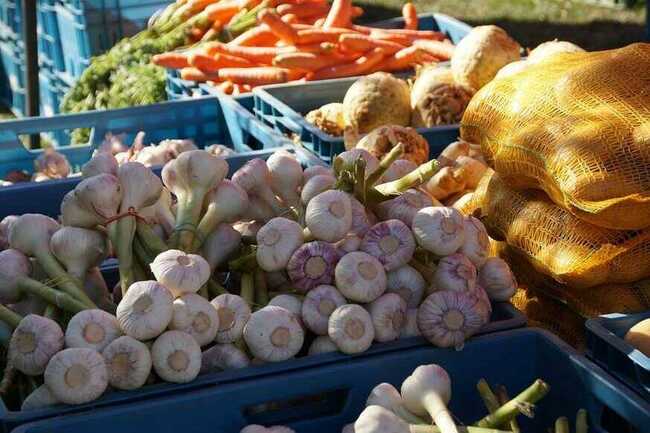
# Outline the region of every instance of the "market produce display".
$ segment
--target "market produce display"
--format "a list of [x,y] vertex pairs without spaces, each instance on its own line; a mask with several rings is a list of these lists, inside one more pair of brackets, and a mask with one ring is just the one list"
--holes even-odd
[[[257,6],[257,25],[231,40],[203,42],[182,50],[160,54],[153,57],[153,63],[170,68],[180,69],[182,79],[215,84],[226,94],[237,94],[250,91],[254,86],[303,80],[320,80],[368,74],[377,71],[400,71],[412,69],[416,65],[448,60],[454,50],[454,45],[439,32],[418,29],[417,13],[412,3],[406,3],[403,8],[405,29],[387,29],[356,25],[351,22],[363,13],[363,9],[352,5],[352,0],[334,0],[331,5],[325,0],[264,1]],[[220,11],[219,22],[227,22],[237,11],[237,1],[224,0],[211,6]]]
[[650,318],[645,320],[641,321],[635,325],[626,333],[625,337],[625,341],[632,345],[647,356],[650,356]]
[[[488,234],[480,221],[441,205],[420,188],[439,170],[436,160],[415,164],[407,145],[388,146],[381,160],[361,147],[339,155],[332,168],[317,166],[303,169],[293,154],[280,149],[267,160],[252,159],[227,179],[228,163],[214,151],[196,150],[191,141],[169,140],[156,146],[142,147],[142,133],[130,149],[112,136],[82,169],[84,179],[62,199],[60,222],[39,214],[6,217],[0,224],[4,251],[0,251],[0,314],[5,325],[14,330],[9,343],[4,391],[17,384],[41,385],[23,403],[24,409],[55,403],[80,404],[99,398],[108,388],[131,390],[154,380],[179,383],[191,381],[199,374],[332,351],[354,354],[365,351],[373,344],[421,334],[434,345],[460,349],[465,341],[490,320],[491,302],[507,301],[517,289],[510,267],[496,257],[488,258]],[[113,291],[107,288],[98,266],[109,256],[118,258],[120,279]],[[145,164],[163,164],[161,181]]]
[[[459,426],[447,406],[452,397],[452,382],[450,376],[441,366],[434,364],[418,366],[410,376],[405,379],[399,389],[388,383],[380,383],[372,389],[366,401],[366,407],[355,422],[344,427],[340,433],[457,433],[461,432],[474,433],[501,433],[521,431],[516,418],[521,415],[532,417],[536,406],[543,405],[543,399],[551,392],[550,385],[539,379],[510,400],[506,387],[501,386],[491,387],[484,378],[477,383],[476,388],[489,414],[467,427]],[[292,433],[292,429],[282,426],[265,427],[258,425],[249,425],[242,429],[239,433],[268,433],[273,432]],[[585,433],[589,431],[587,411],[580,408],[575,419],[575,433]],[[572,431],[569,419],[561,416],[548,430],[557,433],[568,433]]]

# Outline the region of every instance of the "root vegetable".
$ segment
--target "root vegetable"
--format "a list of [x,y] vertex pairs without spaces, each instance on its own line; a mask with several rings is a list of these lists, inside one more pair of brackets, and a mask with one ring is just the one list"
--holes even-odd
[[479,271],[478,278],[479,285],[484,289],[491,300],[498,302],[508,302],[517,290],[517,282],[508,264],[502,259],[495,257],[489,257],[483,264]]
[[413,233],[417,242],[420,246],[433,253],[440,256],[446,256],[454,253],[463,245],[465,238],[463,216],[456,210],[452,208],[438,207],[428,207],[418,211],[413,219],[412,226]]
[[344,107],[342,103],[329,103],[315,110],[310,111],[305,117],[306,120],[314,125],[327,134],[337,137],[343,136],[344,130]]
[[209,264],[203,257],[193,254],[187,254],[179,250],[167,250],[157,256],[151,264],[151,270],[157,281],[169,289],[174,296],[179,296],[186,293],[196,293],[203,285],[207,283],[211,273]]
[[201,373],[215,372],[236,369],[245,368],[250,365],[250,361],[247,355],[233,344],[227,343],[225,344],[218,344],[210,348],[202,353],[201,369]]
[[403,381],[401,388],[401,392],[404,403],[407,409],[413,413],[421,416],[430,415],[442,433],[459,433],[451,414],[447,408],[448,403],[451,398],[451,381],[446,371],[441,367],[435,364],[421,366],[415,369],[413,373]]
[[473,216],[468,216],[464,218],[463,228],[464,226],[465,239],[463,244],[458,251],[463,254],[479,269],[484,264],[488,257],[490,247],[488,234],[482,222]]
[[336,285],[345,297],[355,302],[365,303],[373,301],[383,294],[386,289],[386,276],[383,265],[375,257],[363,252],[353,252],[347,254],[340,260],[336,266],[335,273]]
[[304,244],[294,252],[287,266],[287,270],[289,277],[297,290],[305,293],[317,286],[325,284],[330,284],[334,281],[335,273],[335,268],[339,259],[338,253],[335,247],[328,243],[319,241]]
[[406,303],[408,308],[417,308],[422,300],[426,286],[426,282],[420,273],[415,269],[407,264],[392,271],[387,273],[387,292],[399,295]]
[[296,355],[303,345],[304,337],[304,332],[296,317],[286,309],[274,306],[267,306],[252,314],[244,329],[244,338],[249,349],[254,356],[264,361],[276,362],[286,360]]
[[336,344],[332,341],[330,337],[326,335],[321,335],[314,339],[308,350],[308,355],[316,355],[326,353],[337,352],[338,350]]
[[378,72],[359,79],[347,91],[343,101],[344,109],[344,118],[346,133],[346,150],[354,147],[358,141],[357,137],[362,134],[366,134],[381,126],[390,125],[409,126],[411,113],[410,104],[410,92],[406,82],[386,73]]
[[472,190],[476,189],[480,181],[488,167],[483,162],[469,156],[459,156],[456,160],[454,167],[454,171],[455,177],[463,180],[466,188]]
[[132,284],[118,306],[116,314],[121,328],[124,333],[138,340],[143,341],[157,337],[166,329],[171,320],[173,311],[173,295],[167,288],[155,281],[143,281]]
[[371,316],[375,332],[375,340],[379,342],[386,342],[395,340],[398,338],[404,322],[407,308],[406,303],[399,295],[392,293],[386,293],[367,305]]
[[400,158],[410,161],[417,165],[423,164],[429,160],[429,145],[425,138],[418,133],[415,129],[395,124],[390,123],[373,129],[356,144],[356,148],[365,149],[378,159],[382,159],[387,154],[396,146],[401,143],[404,151]]
[[464,341],[480,329],[484,322],[482,311],[477,308],[477,299],[472,293],[449,291],[438,291],[428,296],[423,302],[418,311],[417,322],[421,334],[437,347],[453,347],[457,349],[462,348]]
[[431,196],[437,200],[442,200],[458,192],[462,192],[466,187],[465,179],[461,177],[459,173],[455,171],[453,167],[448,166],[442,168],[428,180],[424,187],[424,188]]
[[492,25],[474,27],[471,32],[459,42],[451,59],[451,69],[456,82],[473,89],[478,90],[494,78],[497,73],[504,65],[520,59],[520,47],[502,28]]
[[303,230],[301,226],[294,221],[281,217],[277,217],[272,219],[261,228],[257,234],[257,243],[258,247],[256,253],[257,263],[263,270],[268,272],[279,271],[285,268],[296,249],[303,244]]
[[215,339],[219,329],[219,317],[217,311],[211,303],[201,296],[196,294],[185,294],[174,300],[172,318],[169,325],[169,329],[182,331],[192,336],[200,346],[205,346]]
[[211,301],[217,312],[219,319],[219,329],[215,341],[221,344],[228,343],[232,343],[242,338],[243,330],[251,315],[251,308],[243,298],[237,295],[229,294],[224,294],[218,296]]
[[151,349],[152,361],[153,367],[157,375],[167,382],[180,383],[185,383],[190,382],[198,376],[201,366],[201,351],[199,346],[192,336],[181,331],[172,330],[164,333],[157,338]]
[[630,328],[628,332],[626,333],[624,338],[626,342],[650,358],[650,318],[639,322]]
[[469,156],[470,148],[470,143],[464,140],[460,140],[455,142],[450,143],[441,153],[437,159],[439,160],[442,166],[448,166],[452,165],[460,156]]
[[108,371],[104,360],[100,353],[95,350],[87,348],[70,348],[59,352],[51,358],[44,373],[44,382],[55,398],[60,401],[67,404],[83,404],[97,399],[103,394],[108,385]]
[[21,407],[21,411],[24,411],[40,409],[56,405],[60,403],[52,394],[48,387],[45,385],[41,385],[29,394],[22,403]]
[[412,424],[428,424],[428,422],[408,411],[404,406],[402,398],[399,391],[392,385],[388,383],[380,383],[372,389],[366,401],[366,407],[375,406],[379,406],[390,411],[405,422]]
[[330,190],[319,194],[309,201],[306,209],[305,220],[306,225],[313,236],[319,240],[329,242],[335,242],[343,238],[350,230],[352,223],[352,211],[349,197],[344,192],[335,190]]
[[526,61],[529,64],[535,64],[545,60],[559,53],[571,53],[584,52],[585,50],[578,46],[568,41],[562,41],[554,40],[545,42],[539,45],[534,49],[529,52]]
[[411,228],[416,213],[423,208],[435,206],[441,206],[439,202],[433,201],[429,195],[418,189],[410,189],[393,199],[385,201],[379,204],[377,211],[378,215],[384,220],[391,219],[396,219],[401,221]]
[[374,329],[370,314],[361,306],[354,304],[348,304],[338,307],[330,316],[328,326],[328,335],[341,352],[348,354],[360,353],[366,351],[370,346],[374,338]]
[[495,79],[507,78],[527,69],[531,64],[525,60],[518,60],[520,61],[515,61],[507,64],[502,67],[497,73],[494,78]]
[[8,361],[13,368],[27,375],[34,376],[42,374],[51,358],[63,348],[64,344],[64,336],[63,332],[58,324],[52,320],[41,316],[30,314],[22,319],[14,331],[9,342],[8,357]]
[[301,310],[302,319],[307,328],[319,336],[327,335],[329,318],[335,309],[346,303],[345,297],[334,287],[327,285],[321,285],[309,291],[305,297]]
[[202,246],[202,256],[208,263],[212,273],[239,249],[241,241],[241,234],[228,224],[219,224],[215,230],[208,236]]
[[434,285],[439,290],[445,290],[469,292],[476,287],[477,277],[477,270],[468,257],[460,253],[456,253],[441,259],[437,266],[434,278]]
[[123,336],[114,340],[103,350],[102,355],[104,357],[108,371],[108,378],[110,386],[122,390],[133,390],[142,387],[146,382],[151,372],[152,364],[151,354],[147,345],[129,336]]
[[391,271],[407,264],[411,259],[415,250],[415,242],[412,232],[406,224],[399,220],[395,219],[385,221],[381,222],[371,227],[363,238],[360,250],[373,256],[379,260],[383,265],[386,271]]
[[71,348],[79,347],[93,349],[100,352],[109,344],[114,340],[121,336],[121,331],[116,317],[102,310],[94,309],[82,311],[73,316],[67,326],[65,334],[65,341],[66,347]]

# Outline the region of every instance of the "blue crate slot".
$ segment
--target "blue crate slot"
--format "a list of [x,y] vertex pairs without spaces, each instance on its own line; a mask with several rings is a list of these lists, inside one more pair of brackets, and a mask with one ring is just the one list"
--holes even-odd
[[193,81],[183,80],[180,76],[180,71],[175,69],[166,69],[166,89],[168,100],[175,100],[199,97],[211,94],[204,88]]
[[[107,133],[125,134],[125,143],[131,143],[138,131],[146,131],[145,142],[154,143],[170,138],[192,138],[200,148],[217,143],[226,145],[241,153],[292,144],[263,125],[238,102],[230,98],[206,97],[192,100],[169,102],[147,106],[115,110],[66,115],[44,118],[25,119],[0,123],[0,178],[12,170],[32,170],[34,160],[42,151],[28,151],[21,145],[19,135],[49,133],[67,133],[77,128],[92,128],[89,144],[84,146],[63,146],[56,149],[66,156],[76,172],[90,158],[93,151],[103,140]],[[6,215],[33,212],[43,213],[55,217],[59,212],[59,204],[64,194],[76,185],[78,177],[39,183],[26,183],[0,188],[0,219]],[[246,105],[252,105],[252,96],[249,101],[242,101]]]
[[[484,377],[490,384],[504,384],[512,395],[522,390],[539,377],[550,384],[550,394],[536,406],[535,417],[531,419],[520,417],[521,430],[530,433],[544,433],[560,415],[573,419],[579,407],[589,411],[589,432],[596,433],[634,431],[638,433],[650,433],[650,405],[623,387],[604,371],[554,336],[542,330],[524,329],[488,335],[469,341],[461,351],[424,347],[378,354],[363,354],[316,368],[298,368],[278,374],[260,375],[250,380],[226,383],[150,401],[144,401],[25,425],[17,429],[15,433],[74,433],[119,431],[125,433],[145,431],[203,433],[238,433],[246,424],[288,425],[300,433],[337,433],[346,424],[355,420],[363,409],[370,389],[383,381],[397,386],[419,365],[437,363],[448,371],[452,379],[452,398],[449,409],[460,419],[469,424],[485,415],[483,404],[475,388],[477,381]],[[324,360],[338,355],[325,354],[317,356]]]
[[624,382],[650,401],[650,358],[624,341],[624,337],[631,327],[642,320],[650,318],[650,311],[634,314],[610,314],[591,319],[586,322],[587,335],[587,354],[610,373]]
[[65,72],[65,65],[61,40],[58,28],[58,22],[53,0],[40,0],[37,9],[37,29],[38,41],[39,59],[55,71],[61,72]]

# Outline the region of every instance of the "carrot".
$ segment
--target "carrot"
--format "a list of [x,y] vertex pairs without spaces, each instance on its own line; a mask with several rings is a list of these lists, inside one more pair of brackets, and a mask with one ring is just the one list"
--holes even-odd
[[364,9],[358,6],[353,6],[351,10],[351,19],[353,19],[357,18],[361,16],[365,13]]
[[266,64],[271,64],[274,57],[281,53],[281,50],[275,47],[238,46],[225,44],[220,42],[214,42],[205,47],[205,53],[213,56],[219,53],[226,54],[248,60],[253,63]]
[[297,31],[289,24],[283,21],[280,15],[279,15],[274,11],[270,9],[264,9],[258,16],[258,21],[261,23],[266,24],[275,35],[279,39],[289,44],[294,44],[298,39]]
[[290,24],[294,24],[299,23],[300,20],[298,16],[294,14],[286,14],[281,17],[281,18],[283,22]]
[[345,52],[365,52],[377,47],[383,48],[386,54],[390,55],[404,48],[404,46],[398,43],[378,39],[374,39],[366,35],[354,33],[341,34],[339,38],[339,47]]
[[217,88],[225,94],[229,95],[233,93],[234,85],[232,82],[228,81],[224,81],[224,82],[217,84]]
[[402,13],[405,24],[405,29],[414,30],[418,30],[418,20],[417,11],[413,3],[407,2],[409,3],[405,3],[402,9]]
[[180,75],[183,80],[203,82],[210,80],[219,80],[218,74],[210,73],[205,72],[193,67],[187,67],[182,69],[181,70]]
[[348,62],[355,59],[354,57],[331,54],[329,55],[318,54],[303,52],[279,54],[273,61],[273,66],[291,69],[299,69],[307,71],[316,71],[326,67]]
[[370,31],[371,34],[375,34],[384,33],[401,35],[410,37],[412,39],[410,40],[421,39],[442,40],[446,37],[443,33],[435,31],[425,30],[396,29],[390,29],[376,28],[354,25],[352,27],[355,31],[364,32]]
[[215,21],[228,22],[240,9],[238,5],[234,3],[222,2],[212,4],[205,8],[204,12],[207,18],[211,21]]
[[289,50],[290,47],[285,47],[284,53],[295,52],[304,52],[317,54],[321,53],[325,54],[330,53],[336,49],[336,44],[329,42],[320,42],[322,43],[304,44],[298,44],[293,47],[293,50]]
[[268,27],[264,25],[251,28],[228,43],[231,46],[271,46],[276,43],[278,39]]
[[220,69],[218,74],[220,79],[231,81],[236,84],[262,85],[269,84],[284,83],[291,80],[300,78],[304,73],[300,71],[291,70],[282,68],[272,67],[254,67],[252,68],[224,68]]
[[363,75],[373,69],[377,64],[381,62],[384,57],[384,50],[381,48],[375,48],[353,62],[327,67],[317,71],[307,78],[310,80],[317,80],[337,78],[359,75]]
[[246,59],[245,59],[225,54],[218,54],[214,57],[203,53],[194,53],[189,58],[190,65],[206,72],[217,72],[220,68],[229,67],[250,67],[255,65]]
[[413,45],[426,51],[440,60],[450,60],[454,52],[455,46],[450,42],[426,40],[423,39],[414,41]]
[[417,64],[426,63],[430,58],[428,53],[424,50],[415,46],[411,46],[403,49],[389,57],[386,58],[374,68],[375,71],[384,71],[389,72],[405,70],[410,68]]
[[349,30],[340,28],[317,28],[313,27],[309,29],[298,30],[298,44],[310,44],[324,42],[337,43],[341,34],[349,33]]
[[330,9],[329,5],[326,3],[302,3],[300,4],[282,4],[277,6],[276,10],[280,15],[293,14],[302,19],[313,17],[318,17],[326,15]]
[[158,54],[153,56],[152,61],[155,64],[167,68],[179,69],[189,67],[190,65],[186,54],[177,52],[168,52],[166,53]]
[[403,46],[408,46],[412,44],[412,40],[411,37],[404,35],[376,31],[366,35],[375,40],[381,40],[399,44]]
[[207,29],[203,29],[198,27],[194,27],[190,30],[189,35],[191,40],[195,42],[197,42],[201,40],[206,32],[209,30]]
[[332,4],[326,19],[323,25],[323,28],[340,27],[349,27],[351,23],[352,5],[352,0],[333,0]]
[[323,23],[324,24],[326,17],[321,17],[317,19],[313,22],[313,25],[316,27],[322,27]]

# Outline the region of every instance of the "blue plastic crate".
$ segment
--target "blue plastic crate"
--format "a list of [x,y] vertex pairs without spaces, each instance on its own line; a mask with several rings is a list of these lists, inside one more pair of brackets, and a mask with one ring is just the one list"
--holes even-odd
[[[77,128],[91,128],[90,143],[84,146],[63,146],[56,149],[66,156],[76,172],[90,158],[93,151],[102,141],[107,133],[125,134],[125,142],[130,143],[139,131],[146,131],[145,141],[155,143],[168,138],[192,138],[200,148],[219,142],[241,152],[265,149],[291,144],[288,140],[279,136],[263,125],[236,101],[230,98],[205,97],[198,99],[171,102],[132,108],[11,121],[0,123],[0,178],[12,170],[32,170],[34,160],[42,152],[25,150],[18,137],[24,135],[60,132],[65,134]],[[77,177],[40,183],[24,183],[0,188],[0,218],[12,214],[37,212],[57,217],[59,211],[59,204],[64,194],[73,188],[79,180]],[[253,101],[243,102],[250,105]]]
[[39,55],[39,61],[54,71],[65,72],[65,65],[60,34],[58,28],[58,23],[54,0],[39,0],[37,8],[37,36]]
[[6,34],[0,34],[0,55],[2,63],[2,67],[9,87],[2,92],[6,98],[3,102],[7,105],[16,116],[24,116],[26,105],[26,93],[24,83],[24,75],[23,54],[18,47],[18,44],[14,37]]
[[21,30],[21,9],[20,0],[2,0],[0,3],[0,24],[6,28],[2,29],[6,32],[8,30],[16,34],[20,34]]
[[[370,390],[383,381],[397,386],[420,364],[437,363],[446,368],[452,379],[452,397],[450,408],[458,418],[467,422],[475,421],[486,414],[475,388],[477,381],[484,377],[490,384],[504,384],[512,394],[522,390],[535,380],[541,378],[551,385],[550,394],[538,404],[533,419],[520,418],[521,430],[528,433],[545,433],[559,415],[574,418],[579,407],[589,410],[589,432],[597,433],[634,431],[638,433],[650,433],[650,405],[623,387],[604,371],[551,334],[540,330],[527,329],[497,333],[469,341],[461,352],[430,347],[351,357],[346,361],[313,368],[303,368],[272,375],[261,375],[252,380],[233,382],[151,401],[134,403],[25,425],[15,430],[16,433],[76,433],[117,431],[124,433],[147,431],[201,433],[238,433],[246,424],[288,425],[300,433],[338,433],[345,424],[355,420],[363,409]],[[332,354],[318,355],[325,360]]]
[[199,97],[211,94],[206,87],[201,86],[197,83],[192,81],[184,80],[180,77],[180,71],[176,69],[166,69],[166,91],[169,100],[175,100]]
[[591,319],[586,322],[587,336],[587,354],[611,374],[617,377],[650,401],[650,358],[624,341],[624,337],[631,327],[642,320],[650,318],[650,311],[642,313],[634,314],[610,314]]

